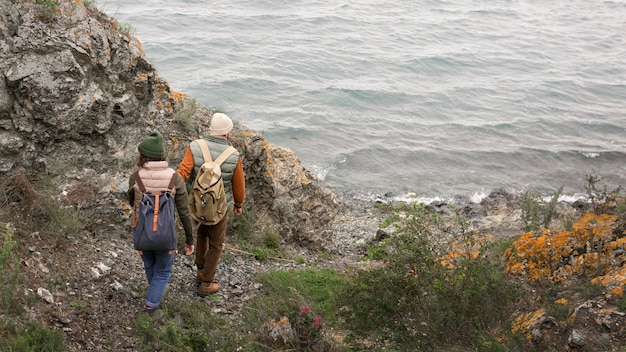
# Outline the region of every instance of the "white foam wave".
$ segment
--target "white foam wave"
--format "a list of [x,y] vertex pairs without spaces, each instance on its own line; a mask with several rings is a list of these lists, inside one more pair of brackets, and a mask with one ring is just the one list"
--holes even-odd
[[337,165],[344,163],[347,161],[347,157],[345,155],[342,159],[328,166],[321,166],[313,164],[314,165],[307,166],[315,175],[319,181],[324,181],[329,173],[337,169]]
[[600,156],[601,154],[602,153],[592,152],[581,152],[579,153],[588,158],[596,158]]

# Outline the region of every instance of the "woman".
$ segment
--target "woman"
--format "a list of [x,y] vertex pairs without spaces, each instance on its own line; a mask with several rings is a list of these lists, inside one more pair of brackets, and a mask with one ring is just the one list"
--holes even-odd
[[[139,155],[137,163],[139,176],[146,191],[155,194],[167,190],[171,179],[175,176],[175,187],[170,191],[174,197],[177,211],[185,232],[185,255],[190,255],[194,252],[193,225],[188,203],[188,196],[185,184],[182,178],[178,176],[165,159],[164,137],[158,132],[154,132],[143,140],[138,147]],[[171,269],[174,262],[175,250],[164,248],[155,250],[138,250],[143,262],[146,275],[149,285],[145,302],[145,312],[156,320],[162,317],[164,313],[160,310],[161,300],[171,275]],[[133,174],[129,180],[128,198],[133,210],[133,217],[132,226],[134,235],[139,216],[138,209],[142,194]]]

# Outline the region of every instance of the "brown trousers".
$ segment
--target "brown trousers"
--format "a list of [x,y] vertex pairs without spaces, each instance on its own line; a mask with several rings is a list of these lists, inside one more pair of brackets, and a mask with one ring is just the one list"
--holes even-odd
[[214,225],[199,225],[197,232],[197,240],[195,264],[199,267],[204,267],[201,271],[201,277],[203,282],[213,282],[223,247],[225,239],[227,227],[227,220],[228,216],[226,214],[220,222]]

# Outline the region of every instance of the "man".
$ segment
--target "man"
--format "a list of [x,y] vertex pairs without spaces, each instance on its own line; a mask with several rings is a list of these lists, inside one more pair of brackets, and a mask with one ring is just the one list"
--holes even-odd
[[[219,290],[219,285],[215,280],[215,276],[226,234],[228,215],[228,210],[226,214],[216,225],[199,224],[197,231],[197,242],[195,263],[197,267],[196,281],[199,285],[197,294],[202,297],[215,293]],[[228,203],[228,209],[232,208],[235,215],[241,215],[245,196],[245,177],[241,160],[238,151],[234,151],[221,166],[221,170]],[[212,117],[210,127],[210,135],[205,137],[214,161],[230,144],[228,140],[234,122],[224,113],[215,113]],[[194,140],[187,147],[186,152],[177,170],[187,184],[189,190],[204,160],[200,147]]]

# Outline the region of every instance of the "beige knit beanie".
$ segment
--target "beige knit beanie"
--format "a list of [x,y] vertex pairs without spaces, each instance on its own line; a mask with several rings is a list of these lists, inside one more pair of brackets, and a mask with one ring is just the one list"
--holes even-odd
[[233,123],[231,119],[225,114],[221,113],[215,113],[212,117],[210,125],[210,135],[218,136],[227,134],[231,131],[233,127]]

